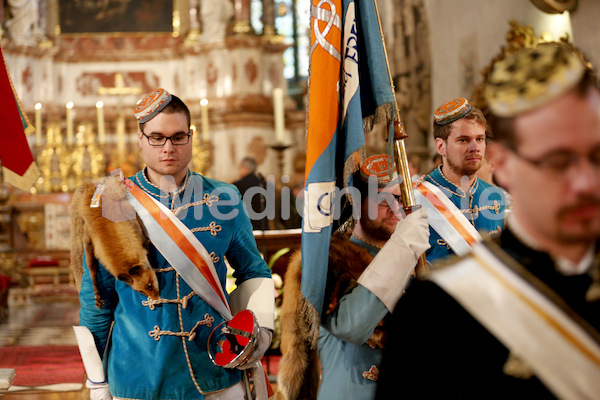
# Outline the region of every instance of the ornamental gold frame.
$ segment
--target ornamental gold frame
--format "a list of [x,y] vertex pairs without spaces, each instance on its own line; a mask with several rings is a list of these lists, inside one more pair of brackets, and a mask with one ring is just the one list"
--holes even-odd
[[189,0],[172,0],[173,4],[172,19],[171,26],[173,27],[171,32],[164,31],[164,32],[102,32],[68,33],[61,33],[59,9],[59,0],[48,0],[48,14],[47,35],[50,37],[60,37],[81,38],[95,36],[121,37],[130,35],[143,36],[160,36],[165,35],[178,37],[185,33],[189,30]]

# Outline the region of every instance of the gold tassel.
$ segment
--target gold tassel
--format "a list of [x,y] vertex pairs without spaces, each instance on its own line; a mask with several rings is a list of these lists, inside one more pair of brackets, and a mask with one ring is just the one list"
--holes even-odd
[[503,368],[503,374],[514,377],[518,379],[530,379],[534,374],[533,370],[527,363],[523,361],[517,356],[512,353],[510,353],[508,358]]
[[591,302],[595,302],[600,300],[600,255],[597,255],[595,259],[592,267],[591,276],[593,281],[585,295],[586,301]]

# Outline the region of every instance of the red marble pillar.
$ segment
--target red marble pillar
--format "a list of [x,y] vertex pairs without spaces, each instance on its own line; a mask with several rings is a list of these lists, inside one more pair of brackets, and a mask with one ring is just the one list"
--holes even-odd
[[275,0],[262,0],[263,14],[263,35],[268,36],[273,36],[277,34],[275,27]]
[[250,0],[233,0],[234,8],[234,19],[233,32],[236,34],[251,34],[255,33],[252,27],[251,22],[251,15]]

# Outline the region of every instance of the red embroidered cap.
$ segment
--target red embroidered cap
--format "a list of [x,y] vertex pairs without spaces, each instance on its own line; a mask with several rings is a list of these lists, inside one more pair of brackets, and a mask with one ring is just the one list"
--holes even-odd
[[445,125],[463,117],[471,110],[471,106],[468,101],[464,98],[457,98],[444,103],[437,108],[434,113],[434,119],[437,125]]
[[147,94],[142,100],[137,103],[134,112],[136,118],[140,123],[144,123],[148,121],[158,114],[163,109],[168,105],[172,98],[171,94],[164,89],[158,88]]
[[[364,182],[368,182],[370,176],[374,176],[377,178],[379,187],[384,187],[388,185],[392,179],[396,178],[395,164],[391,157],[387,155],[380,155],[382,154],[369,157],[362,163],[360,170],[361,177]],[[392,171],[392,175],[390,178],[390,167]]]

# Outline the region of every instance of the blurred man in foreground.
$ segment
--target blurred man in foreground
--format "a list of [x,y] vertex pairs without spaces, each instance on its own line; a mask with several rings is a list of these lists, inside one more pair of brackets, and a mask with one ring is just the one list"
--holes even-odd
[[431,273],[427,279],[413,282],[396,308],[392,318],[388,343],[381,369],[378,398],[383,398],[401,383],[403,398],[484,399],[540,399],[553,398],[586,399],[596,398],[600,392],[600,126],[600,93],[595,79],[571,50],[562,44],[548,43],[516,53],[497,63],[486,86],[486,94],[492,115],[490,122],[495,141],[488,150],[499,184],[507,188],[513,199],[513,206],[506,229],[496,242],[480,243],[465,257]]

